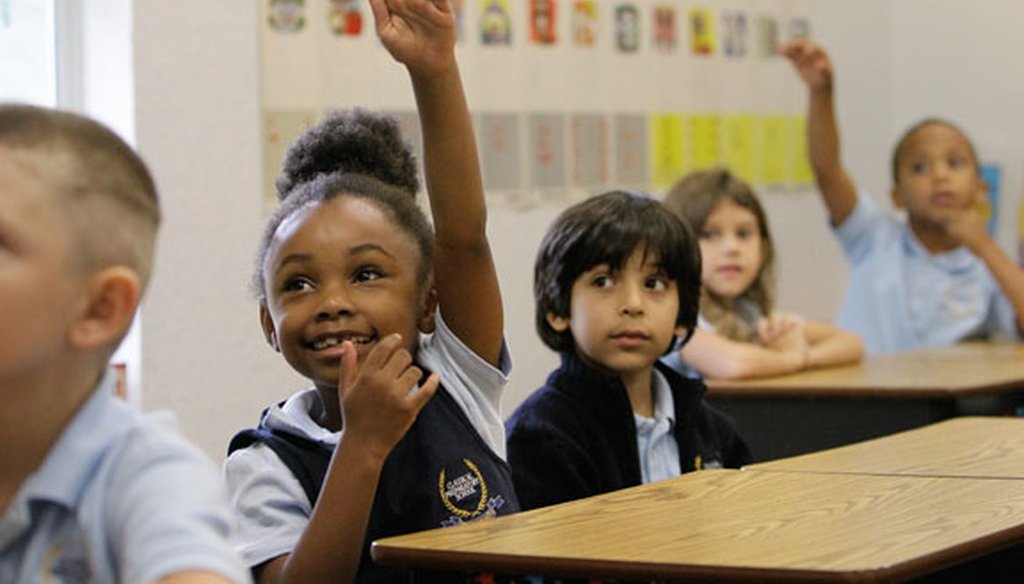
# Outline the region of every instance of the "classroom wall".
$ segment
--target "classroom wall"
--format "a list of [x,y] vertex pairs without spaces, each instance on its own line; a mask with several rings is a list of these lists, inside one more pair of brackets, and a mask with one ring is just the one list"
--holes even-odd
[[[258,324],[256,306],[247,289],[253,251],[262,224],[261,189],[258,7],[252,0],[136,2],[134,4],[137,145],[152,166],[163,197],[166,218],[158,249],[156,273],[142,312],[143,405],[147,409],[170,407],[177,411],[184,432],[218,460],[235,429],[255,423],[260,409],[306,385],[263,341]],[[976,64],[1009,59],[1013,18],[972,19],[973,4],[934,0],[926,14],[910,0],[832,0],[821,2],[814,36],[829,43],[839,72],[839,110],[847,165],[863,186],[882,194],[888,186],[886,167],[889,147],[900,125],[929,106],[950,117],[969,116],[978,143],[992,143],[1008,160],[1024,160],[1023,148],[1011,143],[1001,111],[1016,111],[1024,86],[1005,90],[1004,78]],[[779,253],[780,306],[815,318],[830,318],[840,303],[846,272],[815,193],[764,193]],[[528,209],[492,208],[489,231],[504,290],[508,337],[516,368],[505,399],[506,412],[524,398],[556,363],[556,357],[540,345],[533,330],[532,261],[543,230],[560,209],[541,205]],[[986,2],[1013,16],[1024,16],[1024,7],[1007,0]],[[982,26],[1001,32],[990,54]],[[970,80],[980,89],[998,84],[1000,92],[949,87]],[[969,74],[951,76],[953,64],[970,70]],[[962,22],[973,22],[973,30],[956,28]]]

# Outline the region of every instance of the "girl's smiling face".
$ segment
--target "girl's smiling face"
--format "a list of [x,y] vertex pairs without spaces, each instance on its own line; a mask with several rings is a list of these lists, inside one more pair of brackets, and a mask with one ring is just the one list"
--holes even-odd
[[757,218],[752,211],[725,198],[715,206],[705,221],[698,234],[702,258],[702,283],[709,293],[722,301],[731,302],[746,292],[758,277],[764,262],[763,236],[759,228]]
[[376,343],[389,334],[399,333],[410,352],[415,352],[419,330],[431,330],[435,296],[417,278],[421,257],[415,239],[398,225],[381,205],[365,198],[342,195],[301,208],[283,221],[275,232],[263,265],[266,299],[260,308],[261,322],[267,339],[285,358],[294,369],[311,380],[320,389],[337,389],[342,340],[350,340],[354,343],[361,361]]

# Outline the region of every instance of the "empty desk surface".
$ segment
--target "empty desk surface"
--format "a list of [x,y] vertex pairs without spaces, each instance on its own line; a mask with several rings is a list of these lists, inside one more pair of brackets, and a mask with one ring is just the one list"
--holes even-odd
[[756,457],[761,461],[796,455],[839,446],[922,426],[956,416],[976,414],[991,415],[1012,413],[1024,399],[1024,345],[973,343],[941,348],[870,356],[857,365],[808,371],[777,377],[740,381],[708,380],[709,400],[736,419],[738,430],[750,443]]
[[811,370],[775,377],[747,380],[707,380],[709,391],[714,396],[768,395],[805,397],[814,396],[917,398],[962,398],[1024,388],[1024,344],[969,343],[947,347],[869,356],[856,365]]
[[413,567],[607,578],[718,581],[881,581],[918,577],[1010,547],[1024,540],[1024,481],[1014,480],[720,470],[690,473],[670,480],[482,522],[379,540],[372,547],[376,561]]
[[1024,419],[995,417],[962,417],[860,443],[814,453],[750,466],[750,470],[877,474],[960,477],[1024,479]]

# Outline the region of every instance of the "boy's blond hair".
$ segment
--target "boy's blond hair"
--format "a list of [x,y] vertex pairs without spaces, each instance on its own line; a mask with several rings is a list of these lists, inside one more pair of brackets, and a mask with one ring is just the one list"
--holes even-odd
[[0,147],[19,167],[52,194],[57,208],[61,209],[73,243],[72,257],[84,274],[115,265],[128,267],[138,275],[140,286],[144,288],[150,277],[160,212],[155,184],[145,164],[134,150],[112,131],[97,122],[73,113],[27,105],[0,104]]

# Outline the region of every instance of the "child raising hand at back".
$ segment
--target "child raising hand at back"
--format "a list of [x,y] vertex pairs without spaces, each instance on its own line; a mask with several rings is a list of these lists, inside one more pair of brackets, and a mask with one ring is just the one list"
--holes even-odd
[[996,333],[1018,338],[1024,329],[1024,271],[1005,254],[987,233],[981,211],[987,192],[974,146],[961,130],[947,121],[929,117],[906,130],[893,151],[891,200],[895,208],[907,211],[905,221],[882,211],[866,193],[860,192],[842,164],[837,123],[834,108],[834,70],[824,49],[807,41],[793,41],[784,46],[781,53],[791,61],[809,90],[808,147],[811,165],[836,235],[850,264],[849,287],[837,323],[862,335],[869,353],[890,352],[928,346],[941,346]]
[[665,205],[677,216],[691,226],[698,238],[702,257],[702,283],[699,325],[690,341],[676,353],[665,358],[667,363],[681,369],[679,361],[708,378],[744,378],[782,374],[809,368],[853,363],[863,356],[863,343],[856,335],[825,323],[800,319],[774,311],[772,274],[775,255],[766,215],[752,188],[724,168],[693,172],[676,183],[666,196]]
[[238,523],[238,547],[261,582],[375,581],[399,578],[399,571],[373,565],[368,545],[380,537],[449,525],[518,510],[505,451],[499,401],[510,367],[503,341],[502,306],[496,274],[485,233],[485,206],[473,132],[454,55],[455,17],[448,1],[374,1],[372,5],[378,33],[386,49],[409,70],[421,120],[427,185],[435,233],[415,201],[417,180],[414,162],[393,120],[358,111],[331,115],[300,137],[288,152],[278,184],[280,205],[269,221],[258,253],[255,280],[262,326],[269,344],[314,385],[265,410],[258,428],[237,434],[224,468]]

